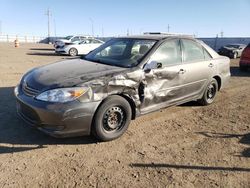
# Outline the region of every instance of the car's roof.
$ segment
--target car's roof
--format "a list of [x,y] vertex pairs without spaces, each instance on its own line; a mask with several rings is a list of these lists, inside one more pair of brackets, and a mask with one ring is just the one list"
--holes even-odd
[[175,35],[159,34],[146,34],[144,35],[135,35],[131,36],[117,37],[118,38],[124,38],[139,39],[144,39],[157,40],[161,40],[169,38],[183,38],[194,39],[193,37],[186,35]]

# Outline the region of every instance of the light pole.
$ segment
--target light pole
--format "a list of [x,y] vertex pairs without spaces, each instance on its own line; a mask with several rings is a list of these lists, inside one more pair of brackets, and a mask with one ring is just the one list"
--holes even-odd
[[140,28],[139,33],[139,34],[143,34],[143,28]]
[[48,18],[48,24],[47,22],[48,26],[48,37],[50,37],[50,19],[51,13],[49,8],[48,8],[45,14]]
[[102,37],[104,37],[104,29],[102,25]]
[[56,22],[54,18],[53,22],[54,20],[54,30],[55,38],[57,36],[56,31]]
[[0,35],[2,35],[2,21],[0,19]]
[[169,34],[170,28],[169,23],[167,29],[168,31]]
[[221,38],[223,38],[224,34],[223,30],[221,30],[220,34]]
[[92,18],[89,18],[89,19],[91,23],[92,33],[93,38],[94,36],[94,22]]

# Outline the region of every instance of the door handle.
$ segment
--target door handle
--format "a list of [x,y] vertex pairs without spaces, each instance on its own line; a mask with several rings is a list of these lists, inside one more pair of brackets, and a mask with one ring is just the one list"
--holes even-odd
[[213,63],[209,63],[208,67],[213,67],[214,66]]
[[186,71],[187,70],[181,69],[179,70],[179,74],[184,74]]

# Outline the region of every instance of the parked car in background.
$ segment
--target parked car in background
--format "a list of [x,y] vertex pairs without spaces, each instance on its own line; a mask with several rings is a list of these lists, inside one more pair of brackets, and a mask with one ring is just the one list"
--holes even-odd
[[69,36],[64,37],[66,38],[59,39],[54,42],[54,47],[57,48],[62,46],[66,43],[78,43],[84,39],[88,38],[92,38],[90,36],[80,35],[71,35]]
[[220,48],[218,52],[221,55],[227,56],[227,57],[235,59],[239,57],[241,57],[241,55],[243,51],[246,46],[245,44],[230,44],[226,45]]
[[92,38],[86,38],[88,39],[84,39],[80,42],[76,43],[66,43],[62,46],[57,47],[55,50],[56,53],[63,54],[68,54],[72,56],[82,55],[87,54],[91,51],[103,44],[104,42],[100,40]]
[[239,66],[242,71],[246,71],[249,67],[250,69],[250,42],[248,45],[244,50],[241,56],[240,63],[239,61]]
[[42,131],[50,135],[60,137],[86,135],[93,133],[99,140],[106,141],[120,137],[127,129],[131,120],[141,115],[149,113],[159,109],[174,105],[179,105],[191,101],[197,101],[203,105],[208,105],[214,102],[216,96],[219,90],[223,88],[228,82],[230,77],[230,61],[227,57],[218,55],[217,53],[203,42],[187,36],[177,35],[173,36],[158,34],[160,35],[145,35],[116,38],[110,40],[80,59],[76,59],[66,60],[36,68],[26,73],[22,78],[19,85],[15,89],[15,94],[17,101],[17,112],[25,121],[33,125]]

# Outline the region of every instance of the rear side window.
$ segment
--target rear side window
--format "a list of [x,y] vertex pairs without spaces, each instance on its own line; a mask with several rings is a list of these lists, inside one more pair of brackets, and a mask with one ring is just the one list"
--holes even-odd
[[246,46],[249,48],[250,48],[250,43]]
[[[184,57],[184,61],[188,62],[191,61],[195,61],[204,60],[204,50],[202,46],[196,42],[195,42],[191,40],[186,39],[182,39],[183,49]],[[207,54],[208,56],[210,55],[208,54]]]
[[161,63],[163,67],[165,67],[167,66],[181,63],[181,53],[179,40],[171,40],[163,43],[155,52],[152,56],[150,61],[156,61],[157,63]]

